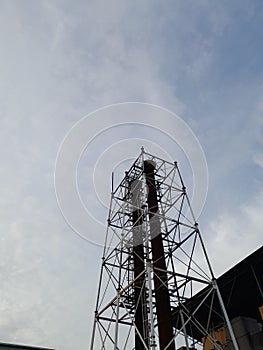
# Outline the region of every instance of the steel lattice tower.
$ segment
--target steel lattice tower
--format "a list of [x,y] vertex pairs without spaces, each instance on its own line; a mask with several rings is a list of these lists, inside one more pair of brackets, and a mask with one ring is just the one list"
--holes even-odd
[[189,198],[177,164],[166,161],[148,153],[143,150],[116,189],[112,190],[106,238],[102,261],[91,346],[90,350],[126,350],[166,350],[203,348],[201,341],[208,341],[216,349],[226,349],[213,337],[215,324],[225,325],[232,349],[239,350],[213,273],[198,226],[191,208]]

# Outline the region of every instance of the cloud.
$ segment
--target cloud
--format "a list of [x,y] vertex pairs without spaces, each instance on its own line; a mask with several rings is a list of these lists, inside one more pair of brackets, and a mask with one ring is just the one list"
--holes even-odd
[[[1,244],[0,248],[1,256],[0,268],[2,279],[0,294],[1,300],[0,336],[2,341],[8,342],[23,343],[67,349],[72,349],[74,342],[81,347],[87,336],[86,329],[92,326],[87,324],[86,314],[92,315],[96,290],[90,281],[93,277],[87,278],[88,268],[95,260],[99,262],[93,267],[94,275],[98,275],[101,250],[94,246],[89,251],[87,242],[80,239],[63,223],[63,219],[58,220],[54,217],[42,212],[43,207],[39,207],[38,199],[31,197],[26,197],[19,217],[15,216],[11,224],[1,222]],[[73,338],[68,330],[75,328],[74,334],[81,335],[79,340]],[[64,344],[67,337],[67,345]],[[67,333],[65,337],[60,336]]]
[[[252,21],[261,28],[260,11],[255,12],[249,0],[241,8],[238,1],[214,3],[208,0],[183,2],[168,1],[164,3],[118,0],[109,4],[103,1],[56,2],[52,1],[2,2],[0,6],[1,76],[0,86],[1,154],[0,172],[1,192],[0,205],[1,213],[1,258],[0,267],[2,275],[0,333],[2,340],[45,345],[62,349],[84,349],[89,340],[100,260],[100,249],[88,244],[73,233],[64,221],[56,204],[53,183],[53,170],[59,144],[71,126],[83,116],[95,109],[111,103],[126,101],[142,101],[161,105],[183,115],[195,128],[208,157],[214,198],[228,194],[228,198],[235,197],[239,210],[224,212],[214,220],[208,214],[209,230],[204,230],[208,243],[208,251],[219,273],[253,250],[261,239],[259,230],[261,226],[262,194],[255,198],[250,186],[241,185],[233,189],[232,183],[244,184],[243,179],[252,171],[241,167],[254,157],[254,161],[261,164],[261,149],[262,106],[257,109],[257,119],[251,107],[259,99],[259,86],[254,78],[261,80],[260,71],[245,80],[243,63],[239,65],[239,51],[229,50],[225,40],[230,44],[237,42],[230,29]],[[126,132],[126,136],[156,137],[153,141],[165,143],[158,135],[132,129]],[[228,60],[235,63],[238,68],[231,83],[225,68]],[[105,172],[99,167],[98,172],[102,189],[107,190]],[[83,167],[83,184],[87,179],[84,174],[97,159],[89,158]],[[118,131],[106,140],[100,139],[100,151],[118,135]],[[261,63],[259,50],[248,50],[246,59],[252,56]],[[258,39],[257,35],[246,26],[248,37]],[[240,199],[243,189],[250,201],[245,202]],[[176,154],[177,149],[168,142],[166,146]],[[105,233],[97,229],[93,235]]]
[[257,154],[256,153],[253,157],[253,160],[258,166],[263,167],[263,154],[261,153]]
[[258,194],[246,202],[242,203],[239,208],[221,214],[211,221],[204,231],[207,248],[217,277],[240,261],[255,250],[261,245],[263,219],[262,215],[263,205],[263,188]]

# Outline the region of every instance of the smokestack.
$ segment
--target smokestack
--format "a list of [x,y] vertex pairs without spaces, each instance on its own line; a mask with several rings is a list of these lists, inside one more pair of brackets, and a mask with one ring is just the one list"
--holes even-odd
[[173,336],[172,318],[169,294],[167,286],[168,283],[167,278],[167,270],[165,260],[163,242],[161,232],[161,225],[158,215],[158,203],[154,170],[155,171],[155,162],[148,160],[144,161],[144,162],[144,171],[146,178],[146,183],[148,187],[148,195],[147,200],[149,217],[151,240],[153,265],[154,279],[154,286],[156,305],[157,320],[158,324],[159,340],[160,349],[175,350],[175,346]]

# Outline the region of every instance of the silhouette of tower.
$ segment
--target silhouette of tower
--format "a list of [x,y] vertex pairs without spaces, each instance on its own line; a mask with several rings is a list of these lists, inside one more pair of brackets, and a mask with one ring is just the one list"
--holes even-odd
[[203,349],[203,344],[209,342],[214,349],[225,349],[214,334],[219,324],[225,327],[233,350],[239,350],[218,288],[198,226],[191,208],[189,198],[177,164],[169,162],[145,152],[143,148],[141,153],[127,172],[119,185],[112,191],[107,230],[102,260],[91,345],[90,350],[126,350],[150,350]]

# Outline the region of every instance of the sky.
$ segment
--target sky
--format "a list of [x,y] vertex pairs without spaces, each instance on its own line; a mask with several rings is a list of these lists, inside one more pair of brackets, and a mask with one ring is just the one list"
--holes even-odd
[[[263,69],[263,4],[261,0],[210,0],[124,1],[12,0],[0,0],[0,95],[1,147],[0,180],[1,185],[0,208],[0,274],[1,278],[0,299],[0,342],[31,344],[65,350],[89,348],[102,251],[101,246],[87,241],[78,235],[63,216],[57,202],[54,180],[55,165],[58,152],[65,137],[82,121],[86,121],[87,134],[95,136],[81,154],[78,171],[79,190],[85,204],[92,213],[87,213],[86,224],[94,238],[104,236],[111,185],[110,173],[114,170],[117,182],[125,170],[139,154],[141,145],[150,153],[161,152],[179,162],[191,187],[191,165],[183,149],[176,144],[178,132],[178,118],[168,123],[165,116],[163,128],[151,129],[149,119],[144,115],[123,115],[123,124],[104,130],[106,126],[115,124],[115,110],[105,106],[128,102],[133,102],[159,106],[176,114],[181,122],[192,130],[200,144],[206,158],[209,181],[206,201],[198,221],[215,274],[220,275],[262,245],[263,209]],[[64,179],[60,179],[60,188],[68,190]],[[168,127],[172,141],[165,132]],[[205,181],[199,178],[196,185]],[[104,197],[101,204],[98,195]]]

